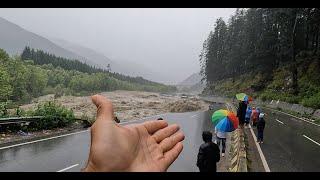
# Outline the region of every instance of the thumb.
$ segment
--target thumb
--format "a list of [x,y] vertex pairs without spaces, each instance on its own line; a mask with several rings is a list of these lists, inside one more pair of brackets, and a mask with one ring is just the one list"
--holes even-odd
[[113,121],[114,117],[113,112],[113,106],[110,100],[109,100],[103,96],[96,94],[98,95],[93,95],[91,98],[93,103],[96,105],[97,109],[96,121],[97,120],[102,121]]

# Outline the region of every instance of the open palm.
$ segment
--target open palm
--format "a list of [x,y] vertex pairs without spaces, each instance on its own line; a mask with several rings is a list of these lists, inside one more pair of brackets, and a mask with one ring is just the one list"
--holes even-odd
[[174,124],[169,126],[167,122],[162,120],[154,121],[150,121],[140,124],[124,126],[117,124],[113,121],[113,110],[112,103],[102,96],[96,95],[92,97],[93,103],[98,107],[96,121],[91,128],[91,145],[88,163],[84,171],[166,171],[181,152],[183,148],[182,141],[184,138],[184,134],[179,131],[179,126]]

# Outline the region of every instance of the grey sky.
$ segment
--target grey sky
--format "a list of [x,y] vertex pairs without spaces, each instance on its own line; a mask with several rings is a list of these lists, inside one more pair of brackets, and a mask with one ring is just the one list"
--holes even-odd
[[172,83],[180,82],[193,73],[199,71],[199,67],[198,56],[202,47],[203,42],[212,28],[216,19],[222,16],[226,21],[235,9],[216,8],[218,9],[0,9],[0,16],[29,30],[45,37],[53,37],[67,40],[96,50],[104,54],[112,60],[123,59],[136,62],[150,68],[151,70],[162,71],[171,76],[172,78],[164,80],[165,82]]

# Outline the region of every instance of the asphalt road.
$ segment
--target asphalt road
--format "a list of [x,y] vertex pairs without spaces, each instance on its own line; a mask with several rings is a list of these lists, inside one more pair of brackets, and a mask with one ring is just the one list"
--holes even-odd
[[[0,149],[0,171],[7,171],[14,172],[21,171],[25,172],[30,171],[46,171],[44,172],[53,171],[80,171],[85,165],[87,158],[89,149],[90,141],[89,131],[83,131],[71,135],[42,141],[4,149]],[[202,142],[202,138],[201,135],[203,130],[213,130],[213,126],[209,119],[212,112],[200,112],[176,113],[171,113],[153,117],[152,119],[159,117],[166,119],[170,124],[175,123],[179,124],[182,130],[185,134],[184,149],[178,158],[170,167],[167,171],[181,171],[190,172],[198,171],[196,164],[196,160],[199,146]],[[214,108],[217,109],[222,105],[218,105]]]
[[[320,150],[320,127],[289,116],[281,113],[264,109],[267,114],[266,119],[266,123],[264,144],[259,145],[261,148],[271,172],[283,171],[288,172],[300,172],[320,171],[320,160],[319,156]],[[89,131],[83,131],[75,134],[14,147],[4,149],[0,147],[0,171],[9,171],[13,172],[20,171],[80,171],[84,166],[86,162],[88,154],[90,140]],[[148,120],[162,117],[167,120],[169,124],[176,123],[180,125],[185,134],[184,149],[176,161],[170,167],[167,171],[176,171],[193,172],[198,171],[196,164],[196,159],[199,147],[202,142],[201,135],[203,130],[213,130],[213,126],[210,120],[211,111],[202,112],[177,113],[170,113],[145,119]],[[218,106],[215,109],[222,107]]]
[[[320,144],[316,144],[320,142],[320,127],[290,116],[274,111],[267,109],[262,109],[269,115],[265,116],[266,124],[264,136],[264,143],[260,145],[265,157],[271,171],[272,172],[309,172],[320,171]],[[254,129],[255,134],[257,135],[256,129]]]

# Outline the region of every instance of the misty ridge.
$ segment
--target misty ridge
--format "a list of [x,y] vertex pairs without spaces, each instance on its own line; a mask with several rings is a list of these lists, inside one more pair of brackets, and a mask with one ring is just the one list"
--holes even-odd
[[17,25],[10,22],[0,17],[0,38],[1,42],[10,42],[8,43],[1,43],[0,48],[4,49],[11,55],[17,55],[21,54],[23,50],[26,46],[45,51],[54,55],[66,58],[72,59],[76,59],[89,65],[97,67],[104,69],[107,69],[108,65],[109,64],[113,72],[117,72],[134,77],[139,76],[156,81],[161,81],[161,75],[157,73],[151,71],[139,64],[133,62],[122,60],[116,62],[111,60],[107,57],[101,53],[95,51],[89,48],[60,39],[54,38],[50,40],[48,39],[26,30]]
[[[22,29],[12,32],[18,32],[28,31],[34,35],[24,32],[20,38],[22,40],[23,35],[31,36],[41,36],[41,41],[39,42],[39,37],[30,38],[30,42],[23,41],[20,45],[12,43],[13,46],[19,46],[6,49],[7,44],[2,45],[9,54],[21,52],[25,46],[42,50],[66,58],[73,59],[77,59],[83,62],[104,68],[110,63],[112,71],[134,76],[140,76],[149,80],[172,85],[178,84],[194,73],[198,73],[200,69],[198,60],[202,44],[213,25],[214,21],[217,17],[222,17],[226,18],[236,10],[233,8],[220,8],[212,9],[208,8],[200,9],[169,9],[171,8],[158,9],[138,8],[126,9],[118,9],[1,9],[0,16]],[[39,43],[44,42],[49,45],[39,46]],[[19,38],[13,38],[17,41]]]

